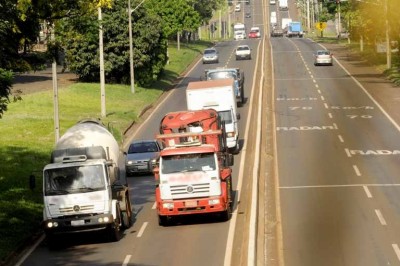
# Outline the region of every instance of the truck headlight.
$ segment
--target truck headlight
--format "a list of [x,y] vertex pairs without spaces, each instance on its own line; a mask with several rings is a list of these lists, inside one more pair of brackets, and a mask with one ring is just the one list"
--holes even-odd
[[48,228],[58,227],[58,223],[56,222],[48,222],[47,225]]
[[128,166],[129,165],[133,164],[133,161],[127,161]]
[[173,209],[174,205],[173,203],[163,203],[163,205],[162,205],[164,209]]
[[209,201],[209,205],[215,205],[220,203],[220,200],[218,199],[212,199],[210,200]]

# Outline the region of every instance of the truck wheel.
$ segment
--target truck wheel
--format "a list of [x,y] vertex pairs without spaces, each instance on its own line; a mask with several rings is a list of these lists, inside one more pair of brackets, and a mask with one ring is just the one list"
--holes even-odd
[[226,182],[227,186],[227,192],[230,193],[226,196],[228,196],[228,205],[227,209],[220,214],[221,216],[221,220],[225,222],[226,221],[230,220],[232,216],[233,206],[233,196],[232,183],[232,179],[233,178],[229,177]]
[[132,211],[130,201],[127,197],[125,200],[126,211],[121,212],[122,221],[122,225],[123,229],[127,229],[131,227],[132,225]]
[[114,221],[114,223],[109,225],[107,234],[108,234],[109,241],[114,242],[118,242],[121,238],[120,222],[121,220],[121,213],[119,205],[117,203],[117,209],[116,211],[117,217]]

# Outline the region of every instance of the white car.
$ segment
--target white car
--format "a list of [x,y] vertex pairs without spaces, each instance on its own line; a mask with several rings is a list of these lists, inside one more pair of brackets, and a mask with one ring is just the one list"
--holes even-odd
[[251,50],[249,46],[247,45],[240,45],[236,48],[235,53],[236,60],[240,60],[245,59],[251,60]]
[[245,33],[240,31],[239,32],[235,32],[234,36],[234,40],[242,40],[246,38]]
[[241,4],[239,3],[240,4],[236,4],[235,8],[235,12],[240,12],[241,10]]

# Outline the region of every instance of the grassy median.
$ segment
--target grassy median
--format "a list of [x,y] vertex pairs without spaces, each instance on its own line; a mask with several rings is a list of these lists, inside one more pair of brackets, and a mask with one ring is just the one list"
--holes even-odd
[[[17,253],[35,235],[40,234],[40,224],[42,220],[42,183],[41,172],[44,165],[48,163],[55,140],[53,113],[53,91],[49,90],[22,96],[23,100],[9,104],[8,110],[0,121],[0,216],[0,257],[1,263]],[[158,99],[163,92],[170,87],[176,79],[210,43],[202,42],[182,44],[179,52],[172,42],[169,51],[170,62],[166,67],[164,77],[155,83],[152,88],[144,88],[136,87],[134,94],[130,93],[130,85],[106,85],[106,117],[102,119],[103,123],[112,127],[113,134],[121,143],[123,139],[123,133],[128,126],[139,119],[139,115],[144,108]],[[60,135],[79,120],[87,118],[101,118],[100,93],[100,84],[86,83],[77,83],[59,90],[59,113]],[[30,191],[29,184],[29,178],[32,174],[36,176],[36,189]]]

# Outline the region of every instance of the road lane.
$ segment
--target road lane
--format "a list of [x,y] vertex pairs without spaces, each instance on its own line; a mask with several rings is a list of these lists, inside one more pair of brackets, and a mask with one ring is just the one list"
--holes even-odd
[[[399,131],[381,110],[347,73],[335,65],[331,67],[313,67],[312,52],[317,49],[317,44],[305,39],[288,39],[284,38],[271,40],[273,48],[275,72],[276,100],[277,141],[284,256],[286,265],[382,265],[398,263],[396,248],[399,241],[398,228],[399,208],[390,203],[399,201],[398,189],[399,156],[396,151],[399,150]],[[375,192],[380,195],[379,199],[374,197]],[[387,190],[393,191],[389,196]]]

